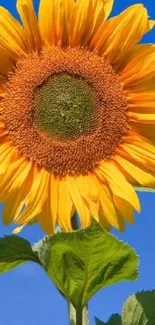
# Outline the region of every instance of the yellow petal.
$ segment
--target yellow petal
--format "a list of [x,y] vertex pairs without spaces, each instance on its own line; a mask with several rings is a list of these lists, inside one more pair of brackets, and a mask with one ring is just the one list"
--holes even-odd
[[31,168],[32,164],[33,163],[29,162],[24,158],[21,158],[11,164],[5,174],[2,176],[0,184],[0,198],[2,201],[6,199],[4,198],[10,194],[10,193],[16,189],[20,189],[21,186],[25,180]]
[[103,213],[104,216],[108,223],[109,223],[117,229],[121,231],[125,230],[124,229],[124,222],[121,216],[120,219],[116,211],[114,203],[113,198],[107,186],[102,182],[101,184],[100,182],[100,201]]
[[54,233],[55,231],[55,224],[53,219],[52,216],[48,210],[49,205],[48,198],[47,201],[43,207],[42,211],[37,215],[37,223],[38,221],[43,231],[49,235]]
[[[130,52],[127,59],[125,61],[125,66],[120,73],[120,80],[123,81],[125,89],[127,89],[133,85],[135,85],[134,90],[135,91],[139,84],[143,83],[143,82],[155,77],[155,47],[154,45],[146,44],[148,45],[143,44],[139,44],[134,47],[133,48]],[[154,83],[152,79],[152,85],[154,88]],[[147,88],[147,83],[146,86]]]
[[71,24],[73,19],[74,11],[74,10],[76,6],[75,2],[72,0],[68,0],[61,2],[60,0],[54,1],[45,0],[41,0],[40,2],[39,13],[39,23],[42,36],[42,38],[46,40],[50,45],[69,45],[69,40]]
[[20,188],[20,191],[17,189],[11,193],[5,201],[2,213],[2,217],[4,225],[8,225],[12,223],[19,215],[25,203],[27,196],[28,196],[32,186],[33,180],[34,182],[35,173],[33,167],[32,167],[27,177]]
[[5,144],[4,142],[4,144],[0,146],[0,175],[4,174],[9,166],[11,161],[15,155],[16,153],[16,152],[15,148],[11,146],[7,141]]
[[73,177],[68,177],[68,187],[71,198],[76,209],[79,215],[81,223],[81,227],[84,228],[90,225],[91,221],[90,215],[90,211],[88,205],[88,203],[84,201],[81,195],[81,190],[80,192],[79,184],[77,184],[77,179]]
[[94,218],[98,219],[99,200],[99,187],[98,189],[99,183],[94,175],[89,175],[85,176],[77,177],[77,186],[79,187],[81,196],[82,196],[85,203],[86,205],[87,203],[91,214]]
[[70,21],[70,25],[69,32],[70,38],[69,45],[73,47],[76,46],[89,46],[90,41],[93,36],[104,22],[110,13],[111,10],[113,5],[113,0],[78,0],[75,4],[75,9],[73,13]]
[[99,166],[98,174],[105,178],[107,181],[113,193],[117,196],[124,199],[130,203],[139,213],[140,210],[140,205],[138,197],[134,189],[131,184],[128,183],[123,175],[124,174],[120,172],[118,168],[114,162],[102,162],[104,163]]
[[124,219],[128,221],[131,226],[134,222],[134,210],[132,206],[131,207],[130,203],[116,196],[114,196],[114,200],[116,204],[117,208],[120,212]]
[[73,203],[70,196],[68,189],[67,182],[66,180],[60,180],[59,183],[59,191],[58,210],[58,223],[62,229],[67,230],[65,231],[70,231],[72,230],[71,219],[74,210],[73,209]]
[[101,204],[99,207],[99,222],[103,228],[107,230],[109,232],[111,229],[111,225],[105,217],[104,214]]
[[83,45],[82,39],[83,41],[84,39],[84,34],[87,39],[90,37],[90,36],[92,28],[88,22],[90,16],[92,20],[93,18],[93,1],[91,0],[87,0],[83,2],[81,0],[76,3],[76,9],[74,12],[74,26],[72,23],[72,28],[70,31],[70,45],[73,47],[81,45]]
[[[49,42],[49,44],[54,45],[56,44],[56,33],[55,29],[56,19],[56,2],[54,1],[45,0],[41,0],[40,2],[39,13],[39,24],[42,36],[42,38]],[[58,4],[58,1],[57,2]]]
[[[20,56],[20,55],[10,43],[8,43],[6,39],[4,39],[0,34],[0,52],[5,53],[7,54],[5,54],[6,58],[6,61],[4,58],[4,64],[8,63],[9,65],[9,66],[13,67],[16,63],[18,60]],[[13,64],[11,64],[11,59],[12,61]],[[10,54],[10,58],[9,56]],[[5,77],[4,75],[3,77]]]
[[[84,36],[82,40],[84,46],[89,46],[92,39],[96,33],[103,25],[105,21],[111,13],[114,2],[114,0],[93,0],[91,4],[91,0],[90,3],[90,5],[88,9],[88,20],[86,24],[86,26],[89,26],[90,30],[85,33],[85,38]],[[89,15],[90,12],[92,12],[93,13]]]
[[150,91],[134,93],[129,93],[127,97],[128,101],[129,104],[132,105],[146,106],[146,103],[150,104],[150,103],[152,104],[155,100],[155,89],[151,91]]
[[2,7],[0,7],[0,37],[2,37],[10,45],[11,49],[14,49],[15,53],[21,55],[25,53],[26,51],[26,42],[24,32],[22,27],[18,21],[4,8]]
[[32,0],[17,0],[17,9],[21,18],[23,25],[26,37],[29,43],[29,48],[32,50],[39,50],[42,44],[42,42],[39,27],[37,19],[35,13]]
[[[99,194],[100,196],[99,187],[99,182],[96,177],[95,175],[88,175],[84,177],[83,176],[80,180],[80,184],[79,185],[81,194],[83,197],[84,201],[88,203],[89,209],[92,217],[94,217],[97,221],[98,219],[99,201]],[[77,182],[78,184],[78,179]],[[81,183],[82,181],[82,185]]]
[[58,178],[55,178],[52,174],[50,179],[51,193],[51,207],[52,217],[55,222],[56,222],[58,215],[58,190],[59,182]]
[[11,164],[10,165],[6,172],[2,175],[0,183],[0,199],[3,200],[7,194],[16,188],[20,187],[23,181],[23,179],[25,175],[23,171],[26,169],[28,170],[29,166],[29,165],[24,157],[21,158],[15,161]]
[[147,11],[141,4],[137,4],[130,7],[117,16],[108,20],[96,34],[92,40],[90,46],[93,49],[97,50],[101,54],[103,54],[108,57],[109,60],[112,64],[117,65],[117,62],[120,62],[130,48],[132,46],[141,40],[142,37],[147,30],[148,26],[148,22]]
[[141,92],[146,91],[150,92],[154,91],[154,82],[155,82],[154,78],[153,78],[148,75],[145,80],[145,76],[143,80],[143,77],[142,80],[140,79],[136,82],[132,84],[132,83],[128,86],[124,87],[127,88],[127,92],[129,93],[130,92],[134,92],[132,93],[136,92],[137,94]]
[[[155,113],[155,90],[153,91],[148,91],[141,93],[133,93],[131,92],[127,97],[128,104],[128,108],[130,112],[141,113],[151,113],[149,114]],[[155,86],[155,83],[154,84]]]
[[98,222],[99,220],[99,204],[100,204],[99,200],[97,201],[90,201],[89,206],[90,206],[91,216],[97,220]]
[[135,145],[137,145],[137,147],[143,148],[145,151],[145,153],[149,152],[149,157],[151,152],[153,160],[155,156],[155,149],[154,147],[149,140],[148,140],[144,137],[143,137],[138,134],[134,134],[132,131],[131,133],[130,131],[129,136],[125,136],[124,138],[125,142]]
[[86,176],[80,176],[76,178],[76,182],[82,196],[87,200],[91,199],[92,200],[97,200],[99,196],[98,183],[95,176],[93,175],[88,175]]
[[132,156],[132,160],[136,162],[136,161],[145,169],[149,171],[149,170],[154,172],[155,170],[155,148],[147,142],[138,141],[134,141],[134,138],[133,140],[130,144],[129,142],[122,145],[121,146],[123,149],[125,151],[130,155],[129,158],[130,156],[129,160]]
[[47,197],[44,205],[42,210],[38,216],[38,221],[45,232],[49,234],[54,233],[55,229],[55,226],[57,222],[58,212],[58,186],[59,182],[58,179],[51,175],[49,179],[47,194]]
[[104,8],[105,14],[105,19],[107,19],[111,12],[113,7],[114,1],[115,0],[102,0]]
[[121,157],[117,156],[114,157],[114,158],[117,163],[125,170],[142,185],[148,186],[152,187],[155,186],[155,177],[152,176],[149,172],[145,171],[138,167],[133,164],[127,160]]
[[23,229],[27,224],[23,224],[23,225],[15,228],[12,233],[16,235],[22,231]]
[[129,110],[128,114],[130,119],[130,121],[138,122],[146,124],[153,124],[154,126],[155,122],[155,113],[145,113],[147,114],[143,113],[131,112]]
[[139,152],[137,149],[136,151],[137,147],[136,145],[134,149],[131,145],[127,144],[123,144],[125,145],[122,145],[122,150],[119,154],[123,157],[127,158],[128,159],[134,163],[137,163],[141,168],[146,170],[147,171],[155,172],[155,159],[154,159],[148,155],[147,156],[147,152]]
[[17,224],[23,223],[27,223],[40,213],[40,212],[47,197],[47,190],[49,178],[49,173],[48,173],[43,169],[41,170],[39,170],[37,175],[36,176],[32,185],[31,190],[27,199],[26,200],[25,205],[26,203],[26,207],[19,217],[16,221]]
[[[129,104],[128,107],[129,111],[132,113],[136,113],[133,116],[137,116],[135,115],[137,114],[140,114],[140,118],[142,113],[142,117],[143,115],[143,114],[147,113],[147,115],[150,114],[150,119],[152,114],[155,114],[155,101],[149,102],[148,100],[148,104],[147,106],[147,102],[140,103],[139,105],[137,104]],[[131,116],[133,115],[131,113]],[[154,124],[154,123],[155,122],[151,123]]]
[[125,75],[125,78],[131,76],[135,69],[137,64],[139,64],[140,67],[143,67],[144,61],[144,59],[153,55],[155,51],[155,45],[153,44],[137,44],[132,47],[124,58],[120,75]]
[[145,161],[142,156],[141,156],[133,150],[132,150],[128,144],[124,144],[120,146],[118,150],[117,148],[117,154],[118,154],[122,157],[129,160],[134,160],[138,162],[139,163],[144,165],[145,163]]
[[155,21],[153,20],[148,20],[148,23],[147,24],[145,33],[150,32],[148,31],[152,30],[155,25]]
[[153,142],[154,145],[155,143],[155,129],[154,125],[148,124],[141,124],[139,121],[139,123],[136,121],[131,121],[131,126],[134,131],[143,136],[149,139]]

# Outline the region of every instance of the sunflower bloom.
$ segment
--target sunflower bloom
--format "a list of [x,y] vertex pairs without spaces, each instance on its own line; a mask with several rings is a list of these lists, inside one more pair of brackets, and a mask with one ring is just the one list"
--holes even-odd
[[125,220],[132,224],[134,220],[133,214],[135,209],[140,213],[140,204],[134,186],[155,187],[155,150],[154,146],[155,132],[155,46],[151,44],[137,44],[145,34],[153,28],[155,22],[148,19],[148,12],[141,4],[133,5],[117,16],[107,20],[113,5],[113,0],[56,0],[41,0],[37,17],[34,10],[32,0],[17,0],[17,9],[23,25],[15,20],[7,10],[0,6],[0,151],[0,200],[5,202],[2,216],[5,226],[13,222],[18,225],[15,231],[19,231],[26,225],[38,221],[45,232],[52,233],[57,223],[66,231],[72,230],[71,219],[76,210],[79,215],[82,228],[90,224],[92,216],[109,231],[112,226],[123,232]]

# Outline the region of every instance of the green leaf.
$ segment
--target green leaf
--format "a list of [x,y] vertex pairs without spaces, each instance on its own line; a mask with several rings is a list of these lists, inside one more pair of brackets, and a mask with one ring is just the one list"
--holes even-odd
[[121,325],[122,324],[121,317],[119,314],[113,314],[110,318],[106,324],[107,325]]
[[101,322],[97,317],[96,319],[95,317],[96,325],[122,325],[121,318],[122,317],[118,314],[113,314],[110,318],[107,323]]
[[155,290],[151,291],[149,291],[138,293],[129,297],[123,307],[122,318],[122,325],[155,325]]
[[153,188],[146,187],[142,187],[138,186],[140,187],[136,186],[138,187],[134,187],[136,191],[141,192],[150,192],[154,193],[155,191],[155,189]]
[[107,324],[101,321],[97,318],[95,316],[95,324],[98,325],[105,325]]
[[40,262],[37,256],[33,251],[29,242],[26,240],[20,237],[13,235],[9,236],[7,236],[3,238],[0,238],[0,274],[2,274],[10,270],[27,261],[33,261],[40,264]]
[[107,232],[94,220],[91,226],[85,229],[80,230],[68,233],[63,232],[48,236],[35,247],[38,252],[39,258],[43,267],[56,286],[75,307],[84,307],[90,298],[100,289],[115,283],[126,280],[133,280],[137,279],[137,274],[138,258],[133,249],[116,238]]
[[96,325],[155,325],[155,290],[150,291],[142,292],[136,294],[129,297],[123,306],[122,317],[117,314],[111,316],[107,323],[101,322],[100,320],[96,318]]

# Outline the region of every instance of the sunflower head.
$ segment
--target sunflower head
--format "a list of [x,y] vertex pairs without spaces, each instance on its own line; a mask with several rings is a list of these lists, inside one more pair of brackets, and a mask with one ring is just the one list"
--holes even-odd
[[79,215],[82,227],[88,226],[93,216],[109,231],[111,226],[124,231],[124,219],[133,224],[133,210],[140,211],[140,204],[133,186],[154,186],[155,182],[154,172],[155,168],[154,129],[155,71],[153,63],[155,59],[155,45],[135,44],[154,26],[154,22],[148,19],[147,10],[140,4],[131,6],[119,15],[107,20],[113,5],[113,0],[79,0],[75,2],[71,0],[55,1],[41,0],[38,15],[35,14],[32,0],[17,0],[17,8],[22,21],[22,25],[13,18],[7,10],[0,8],[0,20],[2,27],[0,31],[3,35],[0,39],[0,112],[0,153],[1,201],[5,201],[3,212],[3,220],[5,224],[13,222],[21,225],[16,231],[20,230],[27,224],[37,221],[47,233],[53,232],[57,223],[66,231],[72,230],[71,219],[76,210]]

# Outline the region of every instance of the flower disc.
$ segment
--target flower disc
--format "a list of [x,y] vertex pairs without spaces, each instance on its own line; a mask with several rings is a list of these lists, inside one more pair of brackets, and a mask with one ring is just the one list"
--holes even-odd
[[123,135],[128,131],[127,102],[121,84],[113,69],[103,57],[100,57],[96,54],[87,50],[66,48],[62,49],[55,47],[45,47],[41,54],[36,54],[28,55],[24,60],[19,63],[15,72],[10,76],[9,81],[6,86],[5,97],[1,105],[4,107],[3,112],[7,129],[9,133],[10,138],[21,154],[28,157],[42,167],[58,176],[86,174],[90,172],[98,165],[101,160],[110,158],[114,153],[116,148],[121,141]]

